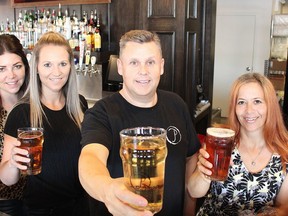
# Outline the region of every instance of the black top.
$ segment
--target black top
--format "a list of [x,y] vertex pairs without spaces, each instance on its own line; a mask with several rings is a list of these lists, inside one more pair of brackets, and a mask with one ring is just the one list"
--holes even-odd
[[[123,98],[120,93],[116,93],[101,100],[96,102],[94,106],[86,111],[82,127],[82,139],[81,144],[84,146],[91,143],[101,143],[109,149],[109,156],[107,164],[110,174],[113,178],[123,176],[122,163],[119,153],[120,145],[120,138],[119,133],[122,129],[141,126],[161,127],[167,130],[167,139],[168,155],[166,161],[163,209],[155,215],[172,216],[183,215],[183,210],[185,187],[185,178],[186,158],[192,155],[198,151],[200,144],[193,126],[187,106],[183,100],[179,96],[174,93],[160,90],[157,90],[158,100],[156,105],[150,108],[140,108],[132,105]],[[102,216],[110,215],[103,204],[93,199],[92,214]]]
[[[28,176],[27,183],[24,193],[24,203],[30,208],[58,208],[72,202],[75,202],[75,206],[77,205],[75,200],[82,199],[85,193],[80,183],[78,175],[78,161],[81,149],[80,141],[81,137],[80,129],[77,126],[68,115],[66,111],[66,106],[62,109],[58,111],[51,110],[43,105],[44,110],[49,122],[48,124],[44,116],[43,118],[44,137],[42,163],[42,170],[40,174],[33,176]],[[7,119],[4,132],[14,137],[17,137],[17,128],[30,126],[30,108],[29,104],[20,104],[11,111]],[[83,96],[80,96],[83,110],[87,110],[87,102]],[[64,212],[68,213],[72,211],[69,207]]]

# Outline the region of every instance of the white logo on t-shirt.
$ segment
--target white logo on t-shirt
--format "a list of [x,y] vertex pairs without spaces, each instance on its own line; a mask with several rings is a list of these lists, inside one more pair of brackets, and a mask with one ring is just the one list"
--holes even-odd
[[174,126],[169,126],[166,131],[167,131],[167,140],[170,144],[175,145],[176,145],[181,141],[182,137],[180,132],[179,129]]

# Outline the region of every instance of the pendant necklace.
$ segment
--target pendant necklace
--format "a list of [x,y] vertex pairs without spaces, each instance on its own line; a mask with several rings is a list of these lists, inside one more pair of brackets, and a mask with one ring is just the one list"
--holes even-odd
[[252,160],[251,165],[254,166],[256,165],[256,161],[255,163],[256,160],[259,156],[263,150],[265,145],[263,145],[261,149],[255,158]]

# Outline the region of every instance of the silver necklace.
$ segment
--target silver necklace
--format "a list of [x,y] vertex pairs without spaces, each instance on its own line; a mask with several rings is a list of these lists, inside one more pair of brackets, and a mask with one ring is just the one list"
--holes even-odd
[[255,158],[252,160],[251,165],[254,166],[256,165],[256,161],[255,163],[256,160],[259,156],[263,150],[265,145],[263,145],[261,149]]

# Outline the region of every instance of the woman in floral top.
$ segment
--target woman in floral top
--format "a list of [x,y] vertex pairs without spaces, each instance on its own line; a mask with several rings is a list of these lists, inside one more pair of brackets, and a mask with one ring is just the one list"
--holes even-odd
[[[3,151],[3,141],[4,125],[8,114],[12,108],[18,101],[22,96],[28,85],[29,77],[29,65],[27,60],[21,44],[19,40],[14,35],[2,34],[0,37],[0,160],[2,159]],[[11,216],[18,215],[22,215],[21,211],[22,207],[21,202],[22,193],[25,181],[23,176],[20,181],[16,184],[9,187],[0,182],[0,216],[3,212]]]
[[235,147],[232,153],[230,166],[227,179],[223,182],[213,181],[209,180],[210,169],[213,165],[206,160],[210,156],[203,148],[200,151],[197,168],[193,174],[189,182],[189,191],[192,196],[198,198],[206,195],[204,202],[197,215],[231,216],[236,215],[255,215],[268,206],[283,206],[287,204],[288,198],[288,182],[287,173],[288,169],[287,165],[288,159],[288,134],[283,121],[281,112],[273,85],[266,77],[257,73],[249,73],[241,76],[236,80],[232,88],[230,101],[229,124],[230,128],[236,132],[235,137]]

